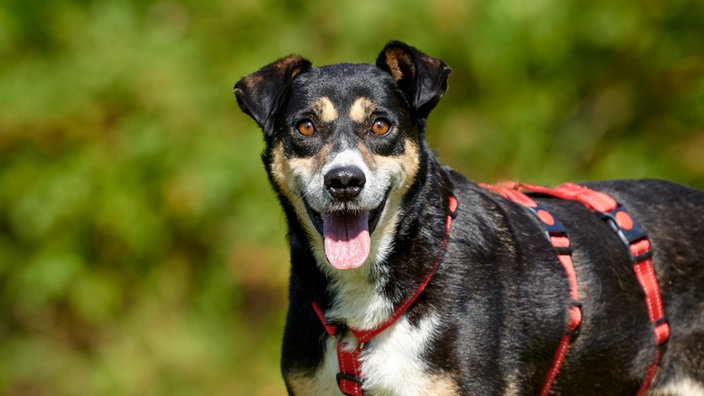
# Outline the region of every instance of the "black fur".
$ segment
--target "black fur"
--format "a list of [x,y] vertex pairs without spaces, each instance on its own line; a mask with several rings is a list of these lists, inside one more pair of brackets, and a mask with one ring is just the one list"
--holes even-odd
[[[452,193],[459,200],[459,210],[440,266],[423,294],[404,315],[414,324],[430,312],[440,313],[440,326],[423,356],[429,375],[442,375],[451,378],[459,395],[534,394],[539,390],[563,332],[569,298],[566,276],[539,223],[529,211],[480,187],[441,165],[424,141],[426,117],[444,95],[449,69],[444,63],[402,43],[392,42],[380,52],[376,65],[343,64],[312,68],[307,60],[295,56],[282,59],[239,81],[234,90],[243,111],[254,118],[265,132],[266,148],[262,157],[287,218],[291,259],[289,306],[282,352],[282,370],[292,393],[291,376],[313,376],[321,365],[327,336],[309,302],[318,301],[325,310],[336,299],[327,274],[319,268],[308,235],[294,206],[273,175],[274,147],[281,144],[286,158],[309,158],[326,146],[363,144],[375,156],[396,156],[404,154],[406,140],[420,147],[418,172],[403,199],[392,251],[379,265],[377,282],[385,297],[397,305],[411,294],[441,252],[448,197]],[[579,203],[550,198],[538,199],[565,226],[570,234],[584,317],[581,334],[572,343],[551,394],[576,395],[624,395],[637,393],[654,352],[653,335],[640,287],[633,273],[627,251],[607,224]],[[648,232],[654,251],[653,263],[673,333],[652,390],[685,377],[704,385],[704,261],[704,193],[669,182],[652,180],[592,182],[588,186],[611,195],[626,207]],[[334,122],[316,122],[317,134],[309,139],[291,132],[299,119],[316,117],[301,105],[324,95],[344,108],[359,96],[374,98],[380,114],[397,128],[393,137],[382,139],[364,134],[361,127],[342,116]]]

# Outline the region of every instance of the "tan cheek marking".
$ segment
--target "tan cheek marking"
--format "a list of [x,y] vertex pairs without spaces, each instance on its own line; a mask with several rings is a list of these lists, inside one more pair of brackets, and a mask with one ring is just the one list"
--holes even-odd
[[[405,141],[405,154],[393,157],[383,157],[379,156],[375,157],[375,165],[381,168],[386,167],[399,169],[402,175],[401,184],[398,189],[392,190],[388,200],[388,205],[392,208],[398,208],[403,198],[412,185],[418,172],[420,167],[419,148],[409,140]],[[395,215],[389,219],[382,221],[377,227],[375,233],[390,234],[394,232],[395,224]],[[442,395],[443,393],[427,392],[424,394],[435,394]],[[449,394],[459,394],[450,392]]]
[[290,198],[290,190],[287,181],[290,177],[290,169],[286,165],[286,161],[283,150],[283,145],[279,143],[272,151],[272,161],[270,170],[272,177],[284,195]]
[[412,182],[415,178],[419,170],[420,166],[420,155],[418,146],[409,140],[405,141],[405,152],[403,163],[405,167],[407,177],[406,178],[406,182],[405,189],[410,188]]
[[399,192],[398,192],[402,197],[411,186],[419,170],[420,165],[419,150],[418,146],[410,140],[405,140],[405,153],[399,156],[387,157],[376,157],[377,162],[383,167],[385,163],[391,166],[395,165],[399,167],[403,176],[403,183]]
[[373,111],[375,107],[374,103],[370,99],[363,97],[359,97],[361,98],[357,98],[350,108],[349,115],[352,121],[359,123],[361,123],[365,121]]
[[272,159],[271,172],[273,181],[279,187],[280,191],[290,203],[293,207],[299,220],[303,225],[311,241],[314,242],[320,238],[308,215],[303,196],[306,183],[310,183],[315,167],[316,158],[287,158],[284,156],[283,145],[279,144],[272,152]]
[[313,103],[311,107],[318,117],[324,122],[335,122],[338,118],[338,113],[334,105],[331,100],[327,97],[321,97]]
[[271,172],[274,180],[282,192],[290,201],[298,201],[298,192],[291,192],[292,182],[296,176],[296,173],[300,174],[303,173],[310,174],[313,166],[313,160],[309,158],[297,159],[289,159],[285,158],[283,144],[278,144],[272,151],[272,159]]

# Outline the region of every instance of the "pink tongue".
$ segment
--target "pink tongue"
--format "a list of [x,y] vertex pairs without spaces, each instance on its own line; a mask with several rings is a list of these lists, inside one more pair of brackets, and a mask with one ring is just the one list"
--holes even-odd
[[323,217],[323,228],[325,252],[328,260],[334,268],[342,270],[360,267],[364,263],[368,256],[370,251],[370,237],[368,227],[368,212],[354,214],[325,214]]

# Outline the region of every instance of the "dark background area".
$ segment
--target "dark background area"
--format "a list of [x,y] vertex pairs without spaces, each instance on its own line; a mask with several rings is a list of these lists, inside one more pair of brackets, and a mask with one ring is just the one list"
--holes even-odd
[[448,95],[430,116],[428,138],[444,162],[479,182],[514,179],[543,184],[611,178],[662,177],[704,189],[704,3],[698,0],[589,1],[563,0],[314,1],[310,0],[167,1],[5,0],[0,5],[0,395],[283,395],[278,366],[288,267],[284,219],[266,179],[259,156],[264,143],[256,124],[238,110],[231,87],[241,77],[282,56],[298,52],[318,65],[341,62],[372,62],[387,41],[400,38],[452,66]]

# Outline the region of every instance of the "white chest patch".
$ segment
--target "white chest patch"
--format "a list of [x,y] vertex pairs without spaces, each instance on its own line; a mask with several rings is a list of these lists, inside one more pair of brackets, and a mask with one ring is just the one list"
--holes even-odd
[[[400,395],[409,396],[430,394],[437,386],[437,378],[428,374],[428,367],[420,357],[434,336],[439,320],[435,314],[421,320],[418,326],[413,326],[405,317],[401,317],[396,323],[378,335],[365,346],[361,356],[361,360],[364,391],[371,395]],[[313,377],[306,381],[305,395],[341,395],[336,382],[336,375],[339,371],[336,348],[337,340],[329,338],[326,345],[325,360]],[[357,345],[356,339],[350,334],[345,334],[340,341]]]

